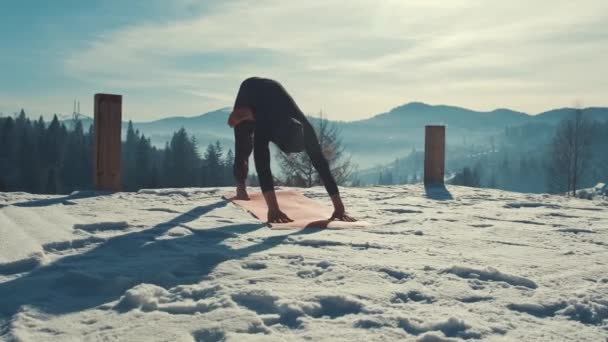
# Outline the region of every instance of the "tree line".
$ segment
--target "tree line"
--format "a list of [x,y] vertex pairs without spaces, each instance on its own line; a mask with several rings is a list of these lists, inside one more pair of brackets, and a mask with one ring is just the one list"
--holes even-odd
[[[32,193],[57,194],[65,194],[77,190],[88,190],[93,188],[93,157],[94,151],[92,126],[85,130],[80,120],[72,120],[69,128],[55,115],[48,124],[42,117],[32,122],[22,109],[16,116],[0,117],[0,191],[20,191]],[[129,122],[126,133],[126,140],[122,142],[121,154],[122,168],[122,183],[124,191],[135,191],[142,188],[225,186],[232,185],[233,153],[231,149],[226,154],[220,143],[209,144],[203,154],[199,152],[195,138],[189,135],[184,128],[174,133],[170,141],[161,149],[152,146],[149,139],[133,128],[133,123]]]
[[[85,130],[81,121],[76,118],[70,121],[68,126],[55,115],[49,124],[42,117],[32,122],[22,109],[16,116],[0,117],[0,191],[22,191],[31,193],[66,194],[76,190],[93,190],[93,158],[94,154],[93,125]],[[121,148],[121,167],[122,189],[126,191],[136,191],[143,188],[198,187],[234,186],[233,174],[234,153],[230,148],[226,153],[219,141],[208,145],[201,155],[195,137],[182,128],[176,132],[163,148],[156,148],[146,136],[133,128],[133,123],[129,121]],[[344,150],[338,128],[322,117],[315,120],[315,128],[322,151],[329,163],[333,175],[339,185],[349,184],[354,167]],[[286,155],[278,150],[276,154],[281,170],[275,177],[275,185],[307,187],[323,185],[306,153]],[[248,175],[249,186],[258,186],[258,180],[255,175]]]
[[[447,172],[451,184],[526,192],[576,193],[577,189],[608,181],[608,122],[593,122],[586,118],[583,111],[579,109],[556,126],[534,124],[506,128],[502,136],[493,137],[489,144],[459,148],[448,147]],[[33,193],[62,194],[93,188],[93,128],[85,129],[79,119],[72,120],[68,126],[55,116],[48,124],[41,116],[38,120],[30,120],[22,109],[19,114],[0,118],[0,191],[21,191]],[[233,153],[231,149],[226,152],[219,142],[209,144],[203,152],[199,152],[196,139],[183,128],[177,131],[163,148],[154,147],[146,136],[135,129],[129,121],[121,150],[123,191],[132,191],[148,188],[232,186],[233,182]],[[354,176],[356,167],[351,161],[342,144],[340,132],[334,124],[321,117],[312,121],[321,147],[338,185],[359,186],[360,182]],[[306,153],[286,155],[277,150],[276,155],[281,171],[275,175],[275,185],[306,187],[322,185],[317,173]],[[377,185],[417,183],[422,181],[424,153],[413,149],[409,156],[399,158],[377,171]],[[250,175],[247,182],[251,186],[257,186],[257,176]]]

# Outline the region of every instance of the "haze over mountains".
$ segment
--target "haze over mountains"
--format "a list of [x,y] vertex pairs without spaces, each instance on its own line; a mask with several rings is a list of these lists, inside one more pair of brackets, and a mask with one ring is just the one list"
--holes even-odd
[[[343,142],[348,152],[352,154],[354,162],[362,168],[388,162],[397,157],[406,156],[413,148],[422,149],[424,141],[424,125],[441,124],[447,126],[447,146],[455,146],[464,144],[489,143],[489,138],[503,132],[505,128],[531,124],[538,124],[544,126],[552,126],[574,112],[573,108],[556,109],[533,115],[508,109],[497,109],[489,112],[477,111],[454,106],[442,105],[431,105],[419,102],[412,102],[366,119],[354,121],[334,121],[342,133]],[[191,134],[195,135],[200,148],[204,149],[206,145],[217,140],[225,146],[231,148],[233,143],[233,131],[225,124],[231,109],[227,107],[193,117],[175,116],[148,122],[135,122],[134,127],[151,139],[154,145],[162,147],[170,140],[173,133],[183,127]],[[600,121],[608,121],[608,107],[591,107],[583,109],[589,118]],[[89,118],[83,119],[86,128],[93,120]],[[310,116],[313,125],[317,118]],[[122,127],[126,130],[127,122]]]

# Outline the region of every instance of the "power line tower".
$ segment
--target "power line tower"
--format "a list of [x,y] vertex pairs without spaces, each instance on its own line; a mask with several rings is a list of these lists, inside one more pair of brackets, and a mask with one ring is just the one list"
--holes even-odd
[[81,116],[80,109],[80,102],[75,99],[73,103],[73,110],[71,124],[72,129],[74,129],[76,124],[76,121],[79,120],[80,116]]

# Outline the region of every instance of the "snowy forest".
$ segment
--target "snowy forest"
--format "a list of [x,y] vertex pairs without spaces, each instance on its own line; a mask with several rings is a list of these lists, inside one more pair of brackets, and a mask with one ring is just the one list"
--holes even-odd
[[[92,189],[93,157],[93,135],[92,126],[85,130],[81,121],[75,119],[69,128],[55,116],[48,125],[42,117],[32,123],[23,110],[15,117],[0,117],[0,191],[22,191],[32,193],[63,194],[78,190]],[[158,149],[150,144],[150,140],[134,129],[130,121],[121,149],[123,190],[132,191],[144,188],[213,186],[226,186],[232,184],[232,173],[233,153],[230,149],[225,153],[223,147],[218,143],[208,145],[202,157],[198,150],[196,141],[183,129],[177,131],[163,149]]]

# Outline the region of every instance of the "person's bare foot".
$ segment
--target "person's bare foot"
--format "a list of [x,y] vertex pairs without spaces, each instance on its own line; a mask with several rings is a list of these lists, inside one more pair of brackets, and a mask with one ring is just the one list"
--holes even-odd
[[235,199],[240,200],[250,200],[250,198],[246,190],[246,187],[238,186],[237,187]]

